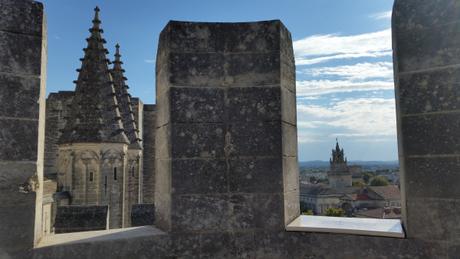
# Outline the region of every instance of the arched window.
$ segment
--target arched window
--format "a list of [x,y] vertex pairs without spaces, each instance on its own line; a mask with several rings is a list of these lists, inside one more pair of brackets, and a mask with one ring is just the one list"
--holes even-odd
[[89,181],[92,182],[93,180],[93,176],[94,178],[93,173],[94,172],[90,172],[89,175]]
[[113,169],[113,174],[114,180],[117,180],[117,169],[115,166]]

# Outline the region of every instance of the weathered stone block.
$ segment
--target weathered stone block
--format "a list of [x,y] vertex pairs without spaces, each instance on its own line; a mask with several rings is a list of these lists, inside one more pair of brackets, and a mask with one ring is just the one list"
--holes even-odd
[[393,16],[394,18],[393,27],[398,30],[407,30],[437,27],[456,21],[460,20],[458,16],[458,10],[460,7],[460,3],[455,0],[418,0],[416,1],[395,1]]
[[156,129],[155,132],[156,136],[155,137],[155,158],[158,159],[166,159],[171,158],[171,135],[170,130],[171,126],[172,125],[168,124],[163,126]]
[[460,180],[460,157],[428,157],[426,158],[406,158],[405,161],[406,170],[405,179],[405,184],[406,196],[414,198],[430,198],[453,199],[460,199],[460,188],[458,188],[458,183]]
[[284,191],[287,192],[293,191],[295,190],[299,190],[299,168],[298,164],[297,157],[283,157],[283,177]]
[[284,229],[285,226],[283,220],[284,215],[283,214],[284,207],[283,198],[283,194],[273,193],[275,194],[258,194],[254,196],[255,212],[255,224],[256,228],[261,229]]
[[170,32],[172,31],[170,39],[170,46],[172,51],[179,52],[257,52],[278,51],[280,48],[280,40],[279,33],[281,21],[269,21],[254,23],[237,23],[233,24],[227,23],[203,23],[181,22],[171,21],[167,26]]
[[229,227],[232,231],[249,230],[255,228],[255,221],[257,216],[256,213],[256,208],[257,204],[255,204],[256,200],[255,199],[255,195],[249,194],[235,194],[229,196],[229,216],[230,220],[229,223]]
[[442,30],[438,27],[418,29],[407,31],[398,31],[394,33],[400,33],[398,44],[398,67],[400,72],[405,72],[444,66],[459,64],[458,58],[457,58],[460,52],[460,34],[458,30],[460,22],[442,26]]
[[197,233],[191,234],[179,233],[181,234],[171,234],[171,246],[170,253],[174,256],[178,258],[199,258],[200,250],[200,235],[196,234]]
[[225,84],[230,86],[245,87],[251,87],[269,85],[280,85],[280,56],[279,52],[273,52],[271,53],[249,53],[227,54],[225,57]]
[[234,151],[230,154],[234,156],[279,156],[281,151],[282,138],[281,131],[280,122],[260,122],[256,123],[233,123],[230,127],[229,134]]
[[[156,190],[164,198],[170,194],[171,216],[168,226],[173,233],[178,232],[210,231],[217,232],[247,231],[260,228],[271,229],[284,229],[283,144],[283,138],[296,138],[295,132],[285,135],[282,126],[283,115],[295,131],[295,81],[285,81],[286,89],[281,88],[281,63],[290,68],[284,72],[293,80],[294,69],[292,43],[286,42],[282,45],[279,41],[291,39],[288,31],[279,32],[283,26],[278,20],[258,23],[229,24],[221,23],[192,23],[170,22],[161,34],[157,62],[157,84],[157,93],[160,125],[168,125],[157,132],[158,148],[157,159],[171,157],[172,168],[162,167],[168,171],[160,171],[161,165],[157,164],[157,174],[172,176],[171,186],[164,182],[161,191]],[[296,156],[296,145],[290,145],[289,152]],[[287,102],[282,116],[283,101]],[[282,99],[282,90],[287,94]],[[281,46],[292,49],[281,50]],[[157,207],[157,214],[163,210]],[[299,171],[291,170],[293,175]]]
[[288,29],[284,26],[280,25],[280,47],[281,57],[282,63],[289,65],[290,67],[294,67],[294,73],[295,71],[295,67],[294,52],[292,38],[291,34]]
[[280,28],[281,22],[277,20],[266,21],[255,23],[245,23],[223,24],[221,27],[225,42],[225,52],[256,52],[261,53],[280,50]]
[[172,222],[175,222],[172,226],[172,232],[206,231],[214,231],[223,232],[228,231],[230,218],[229,217],[229,208],[228,197],[225,195],[172,195]]
[[28,34],[32,35],[41,36],[42,35],[43,13],[43,4],[38,2],[30,1],[4,0],[0,2],[0,6],[2,20],[1,18],[0,22],[0,31],[6,31],[18,33],[23,34]]
[[234,242],[234,249],[235,257],[238,258],[255,258],[255,237],[254,232],[237,232],[232,235],[232,238]]
[[214,233],[210,234],[201,234],[200,254],[200,258],[235,258],[234,241],[231,235],[227,233]]
[[270,193],[280,191],[283,182],[282,169],[282,162],[277,158],[249,158],[247,159],[229,160],[230,169],[229,174],[229,189],[231,192],[244,193]]
[[163,107],[162,109],[158,109],[156,113],[155,129],[156,128],[162,127],[166,125],[171,122],[170,105],[170,93],[169,88],[167,91],[161,94],[157,94],[156,98],[157,106],[159,107]]
[[279,87],[252,87],[248,88],[229,88],[227,92],[227,106],[228,120],[232,122],[241,122],[264,121],[279,121],[281,112],[281,95]]
[[0,150],[0,160],[13,161],[21,161],[19,160],[29,161],[37,159],[37,150],[38,128],[38,121],[34,120],[27,120],[5,119],[0,121],[0,146],[2,147]]
[[172,118],[171,119],[173,123],[176,122],[182,123],[187,122],[223,122],[224,118],[224,92],[222,89],[210,88],[201,88],[197,89],[191,88],[182,88],[174,87],[170,89],[171,114]]
[[203,123],[201,124],[175,124],[171,126],[172,154],[172,158],[192,158],[196,157],[205,158],[219,158],[223,156],[224,148],[225,125],[218,123],[207,124]]
[[[34,214],[29,213],[35,204],[35,194],[31,193],[32,194],[21,194],[24,196],[20,203],[24,203],[26,197],[30,198],[27,205],[17,205],[9,207],[0,206],[0,218],[5,222],[9,221],[9,224],[0,224],[0,231],[1,231],[0,240],[2,247],[8,247],[12,251],[20,251],[29,254],[31,251],[34,235],[33,231],[34,223]],[[2,255],[3,249],[0,249],[0,258],[10,258]],[[23,249],[26,244],[30,245],[28,249]],[[25,243],[16,242],[18,239]],[[22,258],[18,256],[17,258]]]
[[228,186],[227,171],[227,163],[223,160],[192,159],[175,159],[172,163],[172,174],[173,194],[193,194],[216,193],[224,193],[228,191],[227,184]]
[[2,90],[0,96],[0,103],[3,103],[0,107],[0,116],[11,117],[15,117],[38,118],[38,104],[37,100],[39,95],[40,87],[40,80],[37,78],[27,78],[5,74],[1,74],[0,77],[0,82],[2,82]]
[[155,208],[154,204],[135,204],[132,206],[131,213],[131,226],[135,227],[136,226],[154,225]]
[[448,240],[451,242],[458,242],[460,239],[460,226],[458,223],[458,215],[457,213],[460,209],[460,201],[455,199],[413,199],[409,196],[407,199],[407,221],[408,225],[406,231],[407,236],[412,239],[418,239],[434,241],[437,240]]
[[255,241],[255,250],[256,258],[289,258],[287,249],[285,249],[285,240],[287,235],[286,232],[280,231],[259,231],[255,232],[256,237]]
[[171,159],[159,159],[157,158],[155,162],[156,162],[156,168],[160,173],[156,173],[155,176],[155,192],[161,194],[169,193],[171,190],[170,191],[171,185],[171,173],[170,175],[172,164]]
[[143,114],[143,127],[142,132],[143,154],[143,202],[148,203],[154,203],[155,177],[155,148],[156,146],[155,141],[156,129],[155,125],[156,117],[156,109],[155,105],[144,105]]
[[[295,65],[293,64],[287,64],[287,59],[282,57],[280,66],[281,72],[281,83],[280,83],[282,87],[289,90],[290,91],[295,94],[296,92],[296,82]],[[294,61],[293,59],[292,62]]]
[[297,139],[297,129],[294,125],[286,123],[282,123],[282,129],[283,139],[282,152],[283,156],[296,157],[297,157],[297,144],[298,146]]
[[282,121],[288,123],[292,125],[296,125],[297,123],[296,101],[296,97],[295,93],[290,91],[283,87],[281,89],[281,101],[282,105],[281,110],[281,114]]
[[290,223],[296,218],[300,215],[300,207],[299,190],[297,189],[298,190],[289,191],[285,191],[284,196],[284,222],[286,225]]
[[222,36],[222,29],[218,26],[208,26],[208,23],[182,22],[170,21],[166,27],[170,35],[169,39],[170,43],[169,46],[171,51],[178,52],[222,52],[224,47]]
[[170,75],[169,79],[171,84],[177,86],[222,86],[224,75],[224,58],[223,54],[215,53],[171,53],[169,58],[170,66]]
[[58,206],[57,208],[55,222],[55,233],[61,233],[96,230],[103,230],[107,228],[107,220],[108,206]]
[[412,116],[404,117],[402,120],[401,132],[404,136],[403,141],[404,154],[407,156],[414,155],[437,154],[460,154],[460,142],[458,141],[460,138],[460,113],[454,112],[456,113],[435,114],[420,116]]
[[2,210],[2,207],[7,207],[9,208],[17,206],[25,207],[29,205],[34,208],[35,202],[35,193],[30,190],[22,190],[25,192],[20,192],[20,185],[27,185],[28,180],[35,174],[36,169],[36,165],[34,161],[0,161],[0,193],[3,195],[0,195],[0,210]]
[[457,68],[449,68],[451,69],[446,69],[423,72],[424,73],[413,73],[401,75],[399,79],[400,97],[400,110],[402,115],[409,114],[447,111],[452,110],[456,110],[460,108],[460,70]]
[[23,75],[31,75],[36,76],[40,75],[41,61],[41,37],[19,34],[8,32],[0,31],[0,49],[3,49],[0,53],[0,72],[15,73]]
[[157,191],[158,187],[158,185],[156,182],[155,195],[154,197],[155,201],[155,226],[165,231],[170,231],[171,229],[171,211],[172,207],[171,196],[169,193],[171,191],[165,192],[163,192]]

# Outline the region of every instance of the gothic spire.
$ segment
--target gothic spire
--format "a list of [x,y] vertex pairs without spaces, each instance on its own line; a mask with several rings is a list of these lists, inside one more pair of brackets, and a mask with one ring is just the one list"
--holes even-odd
[[344,150],[340,148],[337,138],[336,139],[336,145],[335,149],[332,150],[332,156],[330,160],[330,164],[338,164],[347,163],[347,161],[344,155]]
[[113,69],[111,70],[111,74],[113,78],[115,88],[115,92],[119,106],[123,124],[124,125],[126,134],[130,142],[129,148],[134,149],[142,149],[140,142],[141,141],[138,134],[137,124],[135,119],[131,101],[131,97],[128,91],[128,87],[125,82],[127,79],[124,75],[124,70],[122,67],[123,62],[121,61],[120,48],[118,42],[116,45],[115,58],[113,62]]
[[89,30],[91,34],[87,41],[87,46],[84,50],[84,58],[81,59],[82,62],[81,69],[76,69],[79,74],[76,83],[75,95],[72,105],[69,118],[59,141],[61,143],[85,143],[89,142],[96,143],[106,142],[115,143],[129,143],[128,139],[124,131],[112,78],[109,68],[109,62],[106,56],[108,53],[104,46],[105,41],[102,36],[103,31],[100,27],[101,22],[99,18],[99,8],[96,7],[92,26]]

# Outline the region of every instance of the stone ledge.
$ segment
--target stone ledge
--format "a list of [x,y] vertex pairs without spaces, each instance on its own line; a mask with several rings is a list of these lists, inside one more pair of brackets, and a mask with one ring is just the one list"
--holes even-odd
[[100,241],[105,241],[127,239],[160,235],[167,235],[164,232],[152,226],[142,226],[140,227],[136,227],[95,231],[77,232],[44,236],[36,246],[35,248],[39,248],[51,246],[65,245],[81,243],[90,243]]
[[400,219],[382,219],[360,218],[331,217],[321,216],[309,216],[301,215],[286,226],[286,231],[314,232],[331,233],[348,234],[359,235],[376,236],[400,238],[405,238],[405,234]]

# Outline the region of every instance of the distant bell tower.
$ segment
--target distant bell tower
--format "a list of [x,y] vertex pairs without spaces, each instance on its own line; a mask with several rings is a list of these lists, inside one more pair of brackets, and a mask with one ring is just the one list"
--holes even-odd
[[336,138],[336,147],[332,151],[332,155],[330,159],[330,170],[328,171],[328,175],[329,185],[331,188],[340,189],[352,186],[352,176],[347,164],[347,160],[344,154],[344,150],[340,148],[339,144]]

